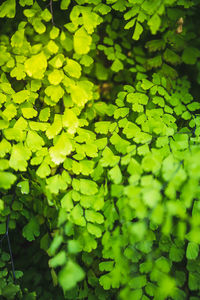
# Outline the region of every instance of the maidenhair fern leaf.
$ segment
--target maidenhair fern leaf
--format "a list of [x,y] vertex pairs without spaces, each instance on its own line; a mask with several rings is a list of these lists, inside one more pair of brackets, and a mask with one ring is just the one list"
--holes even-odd
[[28,224],[24,226],[23,231],[23,233],[22,231],[24,237],[29,241],[31,241],[35,240],[35,238],[39,236],[40,232],[40,227],[38,221],[35,217],[32,217],[28,223]]

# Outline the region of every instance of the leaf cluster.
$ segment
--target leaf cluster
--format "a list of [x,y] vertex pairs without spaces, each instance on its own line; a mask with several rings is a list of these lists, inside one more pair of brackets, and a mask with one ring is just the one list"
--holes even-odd
[[[198,1],[178,0],[105,0],[64,0],[60,1],[4,0],[0,5],[0,16],[2,23],[0,34],[0,127],[1,131],[0,152],[0,296],[4,299],[128,299],[138,300],[159,299],[200,299],[199,250],[199,235],[200,123],[198,94],[200,67]],[[56,16],[65,16],[62,26],[58,25]],[[10,238],[12,249],[4,242]]]

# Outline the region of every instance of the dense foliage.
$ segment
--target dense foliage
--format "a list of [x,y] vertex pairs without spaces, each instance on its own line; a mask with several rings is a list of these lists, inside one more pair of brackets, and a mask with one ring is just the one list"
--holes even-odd
[[142,300],[155,299],[200,300],[200,260],[199,255],[200,233],[200,138],[200,108],[199,95],[200,73],[200,17],[199,0],[18,0],[2,0],[0,7],[0,98],[1,112],[0,127],[1,131],[0,152],[0,299],[74,299],[119,299]]

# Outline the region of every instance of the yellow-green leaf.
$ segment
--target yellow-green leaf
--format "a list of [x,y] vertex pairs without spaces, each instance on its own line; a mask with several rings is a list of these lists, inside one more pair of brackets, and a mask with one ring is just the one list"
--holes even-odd
[[73,41],[74,45],[74,49],[77,54],[87,54],[89,52],[91,43],[92,43],[92,39],[91,37],[82,26],[81,28],[76,31],[74,35],[74,39]]
[[45,54],[42,52],[38,54],[33,56],[32,57],[25,61],[25,70],[28,75],[28,76],[32,77],[36,79],[42,79],[46,70],[47,66],[47,60]]

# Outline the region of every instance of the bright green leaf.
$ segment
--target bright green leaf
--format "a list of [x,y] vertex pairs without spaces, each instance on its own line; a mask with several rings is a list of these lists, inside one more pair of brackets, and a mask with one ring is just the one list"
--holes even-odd
[[81,74],[81,69],[82,69],[79,63],[74,60],[67,58],[67,63],[65,67],[64,66],[64,71],[69,75],[72,77],[79,78],[80,78]]
[[76,286],[77,282],[83,280],[85,275],[84,272],[79,265],[78,265],[70,259],[62,270],[59,272],[58,277],[59,282],[64,291],[67,291],[71,289]]
[[74,45],[74,49],[77,54],[81,54],[81,55],[89,53],[90,47],[92,40],[91,36],[87,34],[87,33],[83,27],[82,27],[76,31],[74,35],[74,41],[73,39]]
[[36,79],[42,79],[46,70],[47,66],[47,60],[45,54],[42,52],[38,54],[33,56],[27,60],[25,62],[25,70],[27,74],[31,77],[35,78]]
[[134,33],[132,37],[134,40],[139,40],[141,33],[142,35],[143,29],[143,28],[139,22],[137,22],[135,28]]
[[80,179],[80,192],[85,195],[95,195],[98,191],[98,187],[96,183],[90,180],[86,179]]
[[189,242],[187,247],[186,254],[187,259],[196,259],[198,255],[199,251],[199,245],[193,242]]

